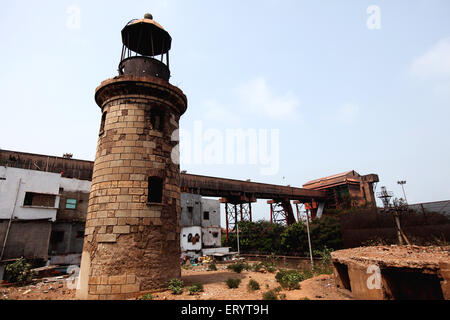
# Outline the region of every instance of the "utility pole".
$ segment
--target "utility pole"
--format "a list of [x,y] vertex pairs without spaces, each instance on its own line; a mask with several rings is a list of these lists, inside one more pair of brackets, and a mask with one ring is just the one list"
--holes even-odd
[[386,190],[386,187],[381,187],[381,192],[377,193],[378,198],[382,200],[384,207],[382,211],[391,213],[393,215],[397,232],[398,240],[400,245],[403,245],[403,239],[409,245],[411,244],[402,229],[400,223],[400,216],[401,212],[407,211],[406,198],[404,203],[402,200],[394,199],[392,206],[390,200],[393,196],[392,192]]
[[308,238],[309,248],[311,263],[311,268],[314,269],[314,263],[312,251],[311,239],[310,238],[309,220],[309,214],[310,210],[306,210],[306,222]]
[[400,186],[401,185],[403,192],[405,201],[407,204],[406,192],[405,194],[404,186],[406,183],[406,181],[405,180],[402,180],[397,182]]
[[238,256],[240,256],[240,252],[239,239],[239,231],[238,222],[236,222],[236,226],[237,238],[237,242]]

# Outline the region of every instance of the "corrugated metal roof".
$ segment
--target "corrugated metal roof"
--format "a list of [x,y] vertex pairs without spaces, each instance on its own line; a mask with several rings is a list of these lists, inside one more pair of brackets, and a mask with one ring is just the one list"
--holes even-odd
[[409,208],[420,212],[422,211],[422,207],[426,212],[435,212],[450,215],[450,200],[446,200],[444,201],[440,201],[424,203],[413,204],[409,205]]
[[341,177],[344,177],[354,172],[357,174],[354,170],[353,170],[333,175],[317,179],[313,180],[310,181],[302,185],[305,186],[311,184],[318,183],[324,181],[333,179]]

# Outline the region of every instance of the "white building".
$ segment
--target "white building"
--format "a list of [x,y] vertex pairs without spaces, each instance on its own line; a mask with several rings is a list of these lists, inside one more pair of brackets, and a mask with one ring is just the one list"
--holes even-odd
[[18,219],[19,220],[48,220],[55,221],[59,202],[59,190],[61,183],[61,174],[7,167],[0,166],[0,220]]
[[181,193],[181,230],[180,241],[181,251],[183,255],[193,256],[206,255],[206,251],[209,255],[218,252],[224,252],[220,249],[221,243],[220,210],[220,204],[219,200],[203,198],[199,195],[193,194]]
[[[60,173],[49,172],[11,167],[0,166],[0,261],[15,259],[22,257],[33,261],[38,265],[42,264],[49,260],[49,255],[54,255],[50,258],[58,258],[58,253],[68,252],[77,254],[82,248],[82,238],[65,231],[77,230],[81,237],[84,233],[84,222],[66,221],[67,219],[60,221],[61,213],[63,218],[71,213],[86,216],[87,204],[82,205],[78,203],[80,197],[75,197],[79,193],[84,194],[83,200],[87,200],[91,185],[90,181],[61,177]],[[62,252],[53,253],[55,249]],[[73,193],[74,197],[68,197]]]

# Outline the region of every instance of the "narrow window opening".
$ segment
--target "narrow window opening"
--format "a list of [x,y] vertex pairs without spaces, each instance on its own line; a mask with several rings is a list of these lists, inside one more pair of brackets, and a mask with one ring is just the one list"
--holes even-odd
[[105,111],[102,115],[100,129],[99,135],[102,135],[104,132],[105,123],[106,119],[107,112]]
[[162,194],[163,182],[162,178],[156,177],[149,177],[148,180],[148,202],[153,203],[162,203]]
[[164,112],[161,111],[156,109],[153,109],[151,112],[151,122],[153,130],[159,131],[163,131],[164,127]]
[[203,219],[205,220],[209,220],[209,212],[207,211],[206,210],[203,214]]

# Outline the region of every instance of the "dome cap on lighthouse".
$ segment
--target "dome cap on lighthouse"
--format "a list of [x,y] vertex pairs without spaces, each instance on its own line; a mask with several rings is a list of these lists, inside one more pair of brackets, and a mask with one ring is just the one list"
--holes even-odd
[[169,34],[161,25],[154,21],[152,15],[147,13],[143,19],[135,19],[130,21],[121,31],[123,45],[132,51],[144,56],[154,56],[167,53],[170,49],[172,40]]

